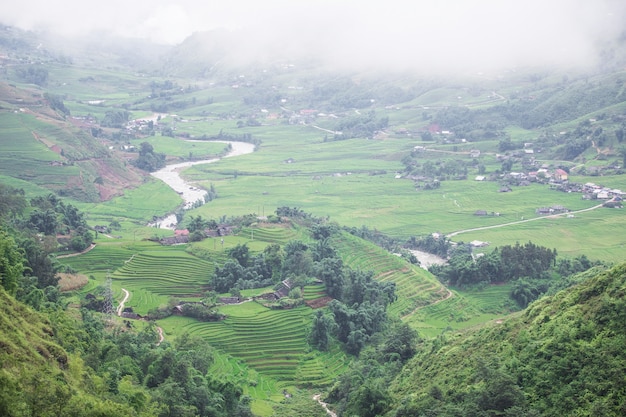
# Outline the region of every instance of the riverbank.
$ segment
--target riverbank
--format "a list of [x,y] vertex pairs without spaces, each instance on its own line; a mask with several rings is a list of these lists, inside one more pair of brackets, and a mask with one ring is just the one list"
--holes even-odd
[[[231,145],[231,150],[221,158],[216,158],[204,160],[190,161],[168,165],[160,170],[151,173],[152,176],[164,182],[180,195],[184,202],[184,209],[191,208],[193,204],[200,200],[204,203],[204,199],[207,194],[206,190],[194,186],[185,181],[179,174],[184,169],[195,165],[213,163],[219,161],[220,159],[248,154],[254,152],[255,145],[251,143],[234,141],[213,141]],[[149,226],[172,230],[176,228],[177,222],[175,213],[171,213],[154,223]]]

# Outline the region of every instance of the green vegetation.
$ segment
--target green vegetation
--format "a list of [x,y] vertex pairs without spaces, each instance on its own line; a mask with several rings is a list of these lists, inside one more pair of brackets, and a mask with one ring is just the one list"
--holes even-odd
[[589,414],[620,415],[624,406],[624,384],[616,379],[623,360],[624,286],[626,270],[622,264],[609,271],[589,274],[594,277],[573,288],[535,302],[527,310],[496,323],[492,323],[467,333],[448,333],[419,347],[415,357],[392,385],[393,411],[390,415],[419,414],[431,409],[439,415],[474,415],[481,412],[487,415],[584,415]]
[[[286,69],[281,63],[235,69],[219,50],[209,59],[188,44],[159,50],[159,61],[146,59],[150,51],[117,52],[104,47],[69,57],[38,49],[37,35],[8,30],[0,33],[3,64],[0,100],[0,302],[0,415],[250,416],[327,415],[313,396],[318,393],[341,416],[401,416],[624,415],[623,298],[624,264],[605,270],[612,263],[623,261],[624,231],[623,208],[626,109],[620,58],[607,54],[604,70],[585,74],[518,71],[468,79],[446,80],[323,72],[307,61]],[[187,206],[179,193],[149,174],[168,163],[213,160],[180,170],[186,188],[207,190],[207,197]],[[63,294],[58,284],[60,273],[81,273],[85,286]],[[421,268],[414,248],[449,259],[446,265]],[[223,140],[253,143],[254,153],[226,157],[238,147]],[[169,213],[176,216],[176,231],[157,227]]]

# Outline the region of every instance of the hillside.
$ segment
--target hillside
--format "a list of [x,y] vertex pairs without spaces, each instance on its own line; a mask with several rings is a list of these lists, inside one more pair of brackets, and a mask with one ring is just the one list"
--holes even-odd
[[582,415],[622,416],[626,410],[626,385],[623,378],[626,361],[625,345],[626,301],[626,264],[621,264],[608,271],[599,273],[575,287],[537,301],[522,312],[470,331],[443,334],[435,340],[423,343],[415,356],[406,366],[391,387],[395,404],[388,416],[421,415],[427,411],[440,416],[501,415],[539,415],[543,416]]
[[92,202],[104,201],[123,194],[125,189],[135,187],[143,181],[143,175],[127,163],[128,156],[122,157],[101,140],[93,136],[91,129],[94,125],[83,117],[73,117],[63,103],[60,97],[29,87],[21,87],[0,83],[0,155],[0,175],[28,182],[63,196],[81,201]]
[[[122,414],[131,416],[150,415],[138,413],[130,406],[108,400],[102,391],[96,387],[101,381],[83,362],[77,355],[68,353],[59,343],[57,338],[61,332],[74,336],[78,335],[76,329],[69,332],[67,327],[60,332],[58,326],[63,327],[69,323],[53,323],[45,316],[18,302],[0,287],[0,385],[2,389],[0,393],[0,414],[4,416],[25,416],[34,415],[117,416]],[[73,350],[78,348],[78,340],[74,340]]]

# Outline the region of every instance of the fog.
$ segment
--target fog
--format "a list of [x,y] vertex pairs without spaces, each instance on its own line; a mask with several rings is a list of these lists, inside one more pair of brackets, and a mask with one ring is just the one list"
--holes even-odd
[[597,64],[606,45],[623,33],[626,14],[626,2],[619,0],[420,0],[410,2],[403,0],[346,0],[342,1],[320,0],[305,2],[289,0],[245,0],[215,1],[181,0],[174,2],[163,0],[110,0],[106,2],[88,2],[73,0],[23,0],[19,2],[4,2],[0,7],[0,22],[22,28],[79,37],[93,31],[103,31],[118,36],[141,38],[164,44],[176,45],[193,33],[223,28],[238,36],[241,55],[256,58],[275,55],[316,57],[338,67],[355,68],[426,68],[437,71],[454,70],[473,71],[522,66],[551,65],[566,67],[582,67]]

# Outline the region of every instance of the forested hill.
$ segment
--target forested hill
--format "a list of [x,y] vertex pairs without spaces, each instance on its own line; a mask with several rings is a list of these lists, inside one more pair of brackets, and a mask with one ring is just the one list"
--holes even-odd
[[403,416],[426,415],[451,416],[626,416],[626,349],[626,262],[610,270],[600,273],[577,286],[538,301],[519,314],[464,334],[445,334],[432,342],[425,342],[392,385],[394,410],[387,415]]
[[[137,415],[131,406],[113,403],[94,393],[103,391],[96,386],[103,384],[76,356],[72,357],[58,342],[55,334],[58,329],[46,316],[17,301],[0,287],[0,415],[4,416],[97,415],[107,416],[124,415]],[[81,341],[73,340],[76,349]]]

